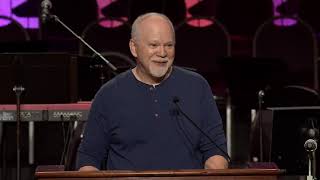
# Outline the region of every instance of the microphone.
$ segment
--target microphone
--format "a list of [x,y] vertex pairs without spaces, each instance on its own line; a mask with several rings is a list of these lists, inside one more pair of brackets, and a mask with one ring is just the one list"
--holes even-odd
[[265,94],[266,93],[262,90],[261,89],[258,93],[259,98],[263,98]]
[[230,162],[231,162],[231,159],[227,152],[226,152],[218,145],[212,140],[210,136],[199,127],[189,116],[185,113],[184,112],[181,108],[179,104],[180,100],[177,96],[174,96],[173,98],[173,102],[176,106],[179,112],[191,122],[191,125],[192,123],[194,127],[195,127],[212,143],[227,157],[227,161]]
[[46,22],[49,17],[50,19],[50,11],[48,11],[52,8],[52,4],[50,0],[43,0],[41,3],[41,20],[44,24]]
[[315,151],[317,148],[317,142],[313,139],[307,139],[309,140],[305,141],[304,148],[307,150],[305,151],[311,152]]
[[262,116],[263,105],[264,101],[263,99],[265,95],[265,94],[264,90],[260,90],[258,93],[259,114],[258,119],[259,117],[258,121],[259,125],[258,123],[259,129],[259,150],[260,162],[261,162],[265,161],[263,160],[264,156],[263,143],[263,136],[262,119],[263,119]]
[[180,101],[178,97],[176,96],[174,96],[173,99],[174,104],[178,105],[176,104],[180,102]]

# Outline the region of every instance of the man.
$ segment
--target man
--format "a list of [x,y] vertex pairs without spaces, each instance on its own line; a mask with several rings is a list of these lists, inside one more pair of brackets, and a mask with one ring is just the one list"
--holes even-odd
[[[146,170],[151,169],[192,169],[209,168],[216,169],[227,168],[228,164],[226,160],[226,143],[223,130],[223,126],[210,88],[206,80],[196,73],[172,66],[175,55],[175,35],[173,25],[165,15],[157,13],[148,13],[138,17],[133,24],[131,38],[129,44],[132,55],[136,58],[137,63],[136,67],[119,75],[104,85],[96,95],[91,108],[83,139],[79,148],[77,166],[82,171],[101,170],[101,162],[106,161],[106,169]],[[214,143],[199,131],[178,109],[177,102],[182,110],[201,128],[210,136]]]

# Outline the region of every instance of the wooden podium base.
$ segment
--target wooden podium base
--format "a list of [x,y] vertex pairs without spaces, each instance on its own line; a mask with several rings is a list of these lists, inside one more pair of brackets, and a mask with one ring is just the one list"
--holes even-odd
[[112,170],[92,172],[67,171],[63,171],[62,167],[60,171],[50,166],[48,167],[39,167],[35,174],[35,180],[75,180],[79,179],[94,180],[110,180],[108,179],[126,180],[130,179],[131,180],[162,180],[166,179],[171,180],[180,180],[184,179],[195,180],[208,180],[210,179],[219,180],[275,180],[284,175],[285,171],[277,169],[236,169],[214,170],[203,170],[205,169],[197,170],[155,170],[139,171],[117,170]]

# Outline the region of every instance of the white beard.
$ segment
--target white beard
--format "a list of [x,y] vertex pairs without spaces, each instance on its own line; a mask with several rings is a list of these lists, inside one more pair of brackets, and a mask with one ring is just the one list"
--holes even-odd
[[159,79],[165,78],[165,76],[167,76],[170,72],[172,67],[173,61],[168,61],[165,66],[159,66],[155,64],[149,64],[149,72],[152,77]]
[[160,78],[164,77],[167,73],[169,71],[169,67],[167,66],[165,67],[150,67],[150,73],[153,77]]

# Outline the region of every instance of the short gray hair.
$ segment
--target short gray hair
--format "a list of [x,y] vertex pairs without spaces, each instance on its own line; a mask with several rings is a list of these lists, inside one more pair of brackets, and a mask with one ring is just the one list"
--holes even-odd
[[167,20],[169,24],[172,29],[173,35],[175,39],[175,30],[173,25],[170,19],[165,15],[161,13],[154,12],[150,12],[148,13],[143,14],[139,16],[138,16],[134,22],[133,22],[131,30],[131,38],[133,39],[137,37],[138,35],[138,27],[141,22],[149,17],[154,16],[162,17],[163,19]]

